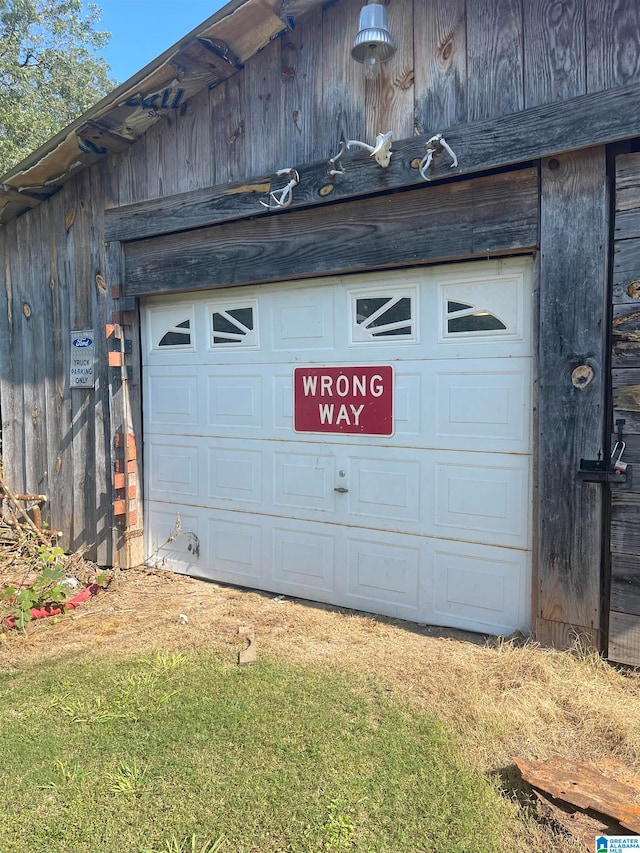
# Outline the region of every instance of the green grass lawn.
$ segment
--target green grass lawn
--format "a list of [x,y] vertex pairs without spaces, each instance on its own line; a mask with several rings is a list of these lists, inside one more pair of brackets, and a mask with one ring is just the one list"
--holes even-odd
[[311,669],[263,661],[242,669],[217,654],[193,653],[123,660],[79,659],[0,676],[0,852],[5,853],[131,853],[202,850],[206,842],[222,839],[216,849],[230,853],[269,853],[273,851],[362,851],[468,853],[504,850],[513,811],[484,778],[469,769],[453,737],[435,719],[393,702],[379,686]]

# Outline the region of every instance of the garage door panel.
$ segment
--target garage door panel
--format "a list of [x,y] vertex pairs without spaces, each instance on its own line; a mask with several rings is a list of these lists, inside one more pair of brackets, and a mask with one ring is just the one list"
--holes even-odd
[[446,459],[441,456],[434,463],[432,494],[435,498],[432,535],[524,548],[528,548],[528,502],[526,498],[528,487],[528,467],[526,458],[494,456],[487,454],[449,454]]
[[261,450],[249,450],[244,447],[223,447],[207,446],[208,487],[207,496],[209,502],[222,504],[226,501],[241,502],[251,504],[261,504],[263,496],[263,454]]
[[207,426],[228,431],[229,428],[263,428],[263,377],[258,374],[239,373],[233,376],[207,375]]
[[463,444],[465,449],[505,451],[527,453],[530,449],[530,359],[509,360],[508,368],[504,359],[493,359],[479,370],[476,361],[444,362],[435,364],[433,377],[434,421],[432,428],[437,446],[455,449]]
[[336,479],[335,456],[326,452],[298,453],[284,448],[273,453],[274,479],[273,507],[275,512],[300,513],[301,508],[319,509],[332,512],[335,507],[334,483]]
[[196,371],[151,368],[147,374],[146,387],[146,419],[148,427],[162,429],[172,425],[193,427],[199,422],[198,393],[199,380]]
[[331,595],[335,590],[336,539],[333,531],[323,533],[316,529],[310,531],[307,525],[288,521],[284,524],[276,523],[273,528],[272,551],[273,558],[272,579],[288,590],[296,590],[297,595],[308,595],[313,592],[322,592],[326,595]]
[[433,610],[435,617],[441,619],[440,624],[448,624],[457,627],[471,627],[475,630],[493,633],[506,630],[515,631],[526,623],[529,603],[525,593],[527,570],[527,561],[525,552],[452,542],[437,542],[434,549],[434,573]]
[[393,460],[362,456],[348,458],[348,477],[344,478],[349,485],[348,499],[349,515],[353,517],[353,521],[362,525],[375,526],[380,523],[391,522],[393,527],[398,526],[394,523],[401,519],[403,529],[411,522],[419,523],[421,519],[420,502],[421,460],[403,458],[398,454],[394,454]]
[[272,352],[277,354],[286,353],[289,359],[294,351],[321,350],[333,351],[335,347],[334,327],[336,284],[325,287],[291,291],[286,290],[281,293],[272,295],[271,300],[272,319],[270,324]]
[[394,434],[397,438],[402,437],[409,439],[408,444],[419,443],[419,437],[425,433],[425,409],[421,402],[425,399],[424,388],[427,380],[421,372],[409,372],[406,365],[396,366],[394,378]]
[[168,440],[162,441],[157,439],[147,444],[149,475],[149,498],[162,501],[175,495],[200,501],[201,497],[200,490],[200,466],[199,461],[200,453],[198,444],[193,441]]
[[415,538],[376,534],[364,537],[353,530],[346,534],[346,602],[349,606],[361,609],[373,609],[388,615],[409,619],[417,619],[426,606],[421,595],[422,580],[421,575],[429,568],[428,546],[425,541]]
[[213,519],[210,515],[207,519],[207,552],[206,563],[211,571],[211,576],[223,579],[235,578],[247,583],[257,585],[262,578],[264,563],[262,551],[263,535],[261,520],[257,518],[253,520],[241,513],[219,513]]
[[191,574],[200,559],[200,524],[201,512],[197,510],[190,512],[178,503],[164,508],[150,507],[147,516],[147,559],[156,566],[169,568],[175,571]]

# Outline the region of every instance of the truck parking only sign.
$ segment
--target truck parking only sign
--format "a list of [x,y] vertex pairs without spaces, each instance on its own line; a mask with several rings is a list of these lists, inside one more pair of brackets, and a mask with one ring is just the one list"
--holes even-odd
[[394,385],[393,366],[314,367],[294,367],[294,431],[299,432],[392,436],[394,431]]

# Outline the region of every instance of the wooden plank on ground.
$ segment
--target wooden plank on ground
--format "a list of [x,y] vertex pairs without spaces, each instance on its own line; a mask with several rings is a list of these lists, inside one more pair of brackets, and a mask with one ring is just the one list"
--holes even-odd
[[591,809],[616,820],[624,827],[635,832],[640,832],[640,801],[637,791],[629,785],[604,775],[598,771],[589,763],[569,760],[557,756],[546,761],[533,761],[520,757],[513,758],[515,763],[528,783],[558,799],[584,809]]
[[463,258],[484,257],[496,253],[531,249],[537,245],[537,169],[527,169],[453,184],[445,184],[377,199],[363,199],[349,204],[274,216],[255,222],[241,222],[125,244],[127,295],[137,295],[292,279],[309,276]]
[[584,845],[585,853],[593,853],[594,847],[594,839],[602,835],[620,835],[625,832],[618,822],[600,815],[579,811],[562,801],[546,796],[534,788],[534,793],[539,802],[538,811],[543,817],[556,823]]

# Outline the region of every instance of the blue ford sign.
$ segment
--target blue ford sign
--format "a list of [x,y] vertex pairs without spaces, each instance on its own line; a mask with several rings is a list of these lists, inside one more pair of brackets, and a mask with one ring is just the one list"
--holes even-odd
[[95,384],[94,363],[95,358],[94,335],[94,330],[71,331],[70,385],[71,388],[94,388]]
[[72,344],[74,347],[81,348],[89,347],[93,346],[93,339],[89,337],[81,337],[79,338],[72,339]]

